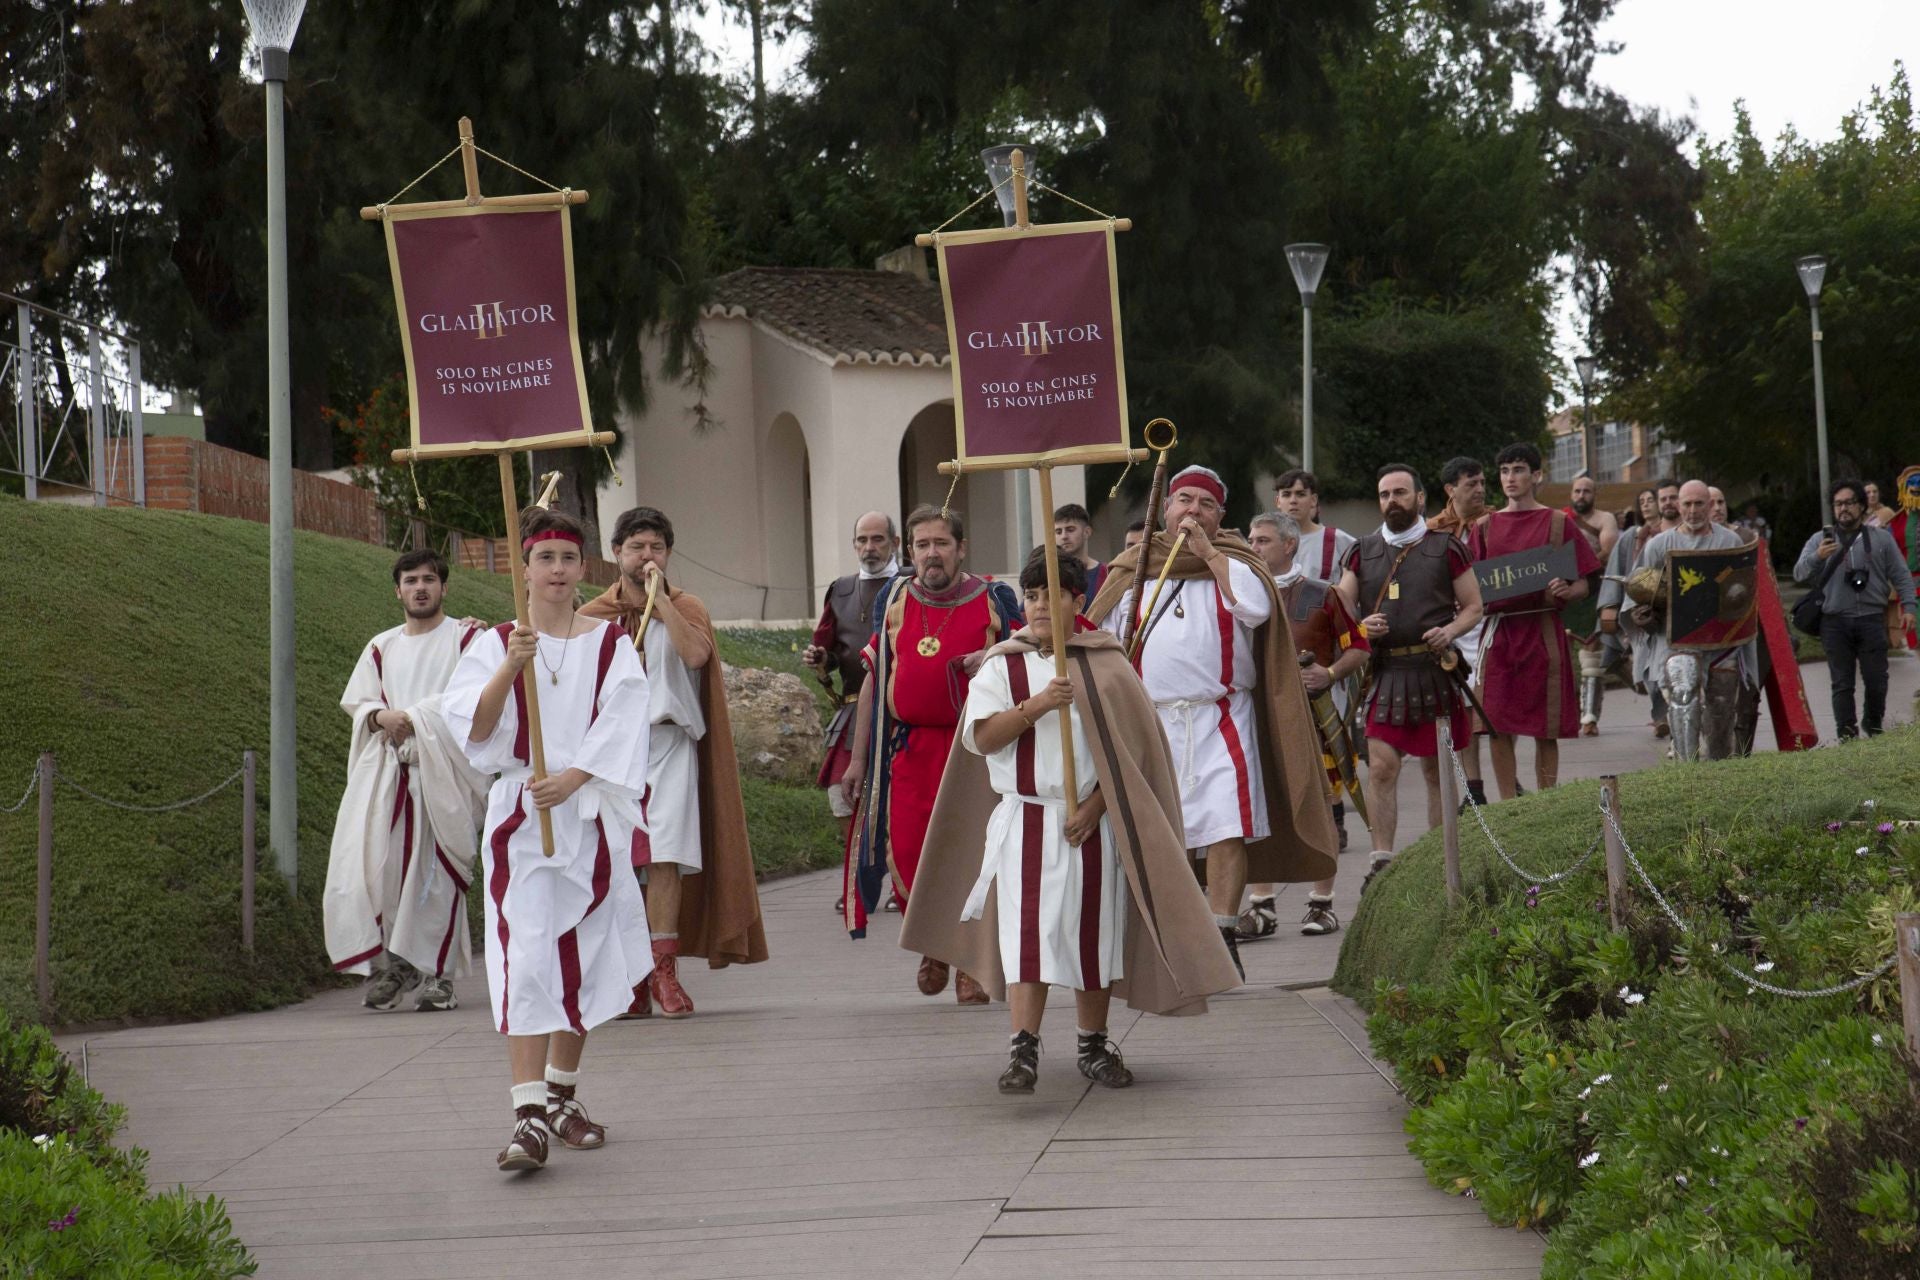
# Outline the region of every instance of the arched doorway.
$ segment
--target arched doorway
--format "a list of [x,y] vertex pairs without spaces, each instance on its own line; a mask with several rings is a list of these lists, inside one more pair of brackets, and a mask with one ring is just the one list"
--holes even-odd
[[803,618],[812,615],[816,596],[810,577],[812,562],[812,506],[808,454],[804,433],[794,415],[782,412],[771,423],[761,446],[759,473],[763,545],[766,549],[767,581],[766,599],[760,615],[764,618]]
[[1011,566],[1010,511],[1007,476],[996,472],[962,476],[955,487],[951,477],[939,473],[939,464],[953,459],[957,451],[952,402],[945,401],[925,406],[911,420],[902,439],[899,458],[901,516],[921,505],[941,506],[952,487],[951,505],[963,514],[969,545],[969,568],[982,573],[1002,574]]

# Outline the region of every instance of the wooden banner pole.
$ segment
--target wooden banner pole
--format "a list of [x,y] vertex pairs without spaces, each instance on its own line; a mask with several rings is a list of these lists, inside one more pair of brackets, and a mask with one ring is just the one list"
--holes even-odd
[[[519,625],[531,627],[522,550],[514,455],[502,452],[498,455],[502,498],[505,510],[506,535],[516,619]],[[530,664],[519,673],[529,721],[530,764],[534,781],[539,782],[547,777],[536,681]],[[548,858],[555,855],[550,811],[537,808],[543,852]]]
[[1014,200],[1015,224],[1020,229],[1030,228],[1028,197],[1028,178],[1025,168],[1025,157],[1023,149],[1015,149],[1010,156],[1012,172],[1011,182]]
[[1920,913],[1902,913],[1895,916],[1896,943],[1902,1002],[1903,1031],[1909,1057],[1920,1057]]
[[[1055,540],[1050,536],[1043,541],[1056,678],[1067,678],[1066,646],[1074,630],[1075,616],[1062,590],[1060,579],[1058,547]],[[1059,712],[1064,792],[1066,799],[1066,820],[1071,825],[1077,810],[1077,780],[1070,708],[1064,708]],[[1043,511],[1052,512],[1054,508],[1050,466],[1037,467]],[[1015,165],[1018,173],[1019,154],[1015,152]]]

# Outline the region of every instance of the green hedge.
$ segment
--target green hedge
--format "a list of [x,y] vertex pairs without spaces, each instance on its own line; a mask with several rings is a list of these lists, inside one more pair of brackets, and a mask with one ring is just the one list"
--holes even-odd
[[[258,893],[255,955],[240,948],[240,791],[237,785],[199,806],[151,816],[107,808],[62,785],[56,790],[52,968],[56,1024],[140,1017],[201,1017],[286,1003],[329,979],[317,908],[345,766],[349,726],[337,700],[363,644],[397,619],[387,550],[319,535],[296,534],[296,693],[299,724],[301,891],[296,902],[273,873],[269,848],[267,529],[249,522],[181,513],[80,508],[0,497],[0,536],[9,548],[0,575],[15,635],[0,680],[8,732],[0,757],[0,805],[12,804],[31,776],[38,752],[53,749],[62,773],[107,798],[157,805],[199,794],[238,768],[244,748],[260,751]],[[31,979],[37,806],[0,816],[0,1013],[39,1017]],[[813,789],[753,786],[747,796],[758,865],[770,872],[833,865],[841,851],[837,826]],[[456,570],[448,598],[449,611],[497,620],[511,613],[506,577]],[[800,632],[722,634],[722,653],[796,666]]]
[[145,1152],[119,1150],[110,1142],[123,1114],[78,1078],[42,1028],[22,1023],[0,1022],[0,1275],[44,1277],[48,1280],[217,1280],[254,1274],[257,1266],[233,1235],[223,1205],[216,1199],[196,1199],[181,1189],[150,1197],[144,1176]]
[[[1625,932],[1609,930],[1599,857],[1559,885],[1529,884],[1495,861],[1471,821],[1463,838],[1464,906],[1445,907],[1437,836],[1418,842],[1368,889],[1344,946],[1335,985],[1372,1005],[1369,1032],[1409,1098],[1411,1147],[1437,1186],[1476,1198],[1494,1222],[1549,1227],[1546,1278],[1900,1276],[1920,1275],[1920,1091],[1900,1047],[1898,978],[1889,973],[1844,996],[1792,1000],[1756,990],[1722,965],[1739,966],[1787,989],[1814,989],[1870,973],[1893,950],[1893,915],[1920,905],[1920,832],[1896,824],[1920,815],[1920,730],[1908,728],[1878,740],[1798,755],[1659,769],[1621,779],[1626,837],[1690,930],[1679,931],[1642,891]],[[1531,871],[1550,874],[1577,861],[1598,830],[1595,783],[1576,783],[1491,808],[1486,816],[1512,857]]]

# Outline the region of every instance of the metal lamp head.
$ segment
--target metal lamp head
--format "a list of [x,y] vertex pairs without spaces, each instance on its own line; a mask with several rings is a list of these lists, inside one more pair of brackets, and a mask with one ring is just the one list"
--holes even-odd
[[1004,226],[1011,227],[1015,224],[1015,194],[1010,180],[1013,170],[1012,155],[1017,150],[1023,153],[1023,169],[1030,177],[1033,171],[1034,148],[1028,143],[1006,143],[983,149],[980,156],[990,182],[994,187]]
[[1802,284],[1810,301],[1817,301],[1822,290],[1828,260],[1822,255],[1808,255],[1796,261],[1796,269]]
[[1284,249],[1293,277],[1302,297],[1303,303],[1310,306],[1316,293],[1330,253],[1328,246],[1317,243],[1296,243],[1286,245]]
[[261,48],[263,79],[270,81],[283,81],[287,80],[290,49],[305,9],[306,0],[242,0],[256,44]]
[[1597,359],[1590,355],[1583,355],[1575,358],[1574,363],[1584,394],[1590,391],[1597,372]]

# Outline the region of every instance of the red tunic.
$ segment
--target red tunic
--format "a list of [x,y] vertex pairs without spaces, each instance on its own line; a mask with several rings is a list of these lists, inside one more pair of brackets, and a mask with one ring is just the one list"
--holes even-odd
[[[951,596],[962,603],[923,600],[916,586],[909,586],[887,611],[883,630],[869,645],[865,655],[870,670],[876,666],[877,644],[886,643],[891,657],[884,696],[899,742],[888,758],[888,860],[898,893],[904,901],[911,892],[932,809],[970,682],[961,660],[994,644],[1007,634],[1009,620],[1000,616],[982,579],[967,579]],[[937,642],[937,652],[921,653],[922,642]]]
[[[1486,605],[1491,634],[1483,644],[1481,659],[1481,700],[1495,733],[1538,738],[1572,738],[1579,735],[1579,713],[1574,670],[1560,609],[1541,592]],[[1576,523],[1562,512],[1542,509],[1494,512],[1475,525],[1470,544],[1476,561],[1569,541],[1575,547],[1576,575],[1585,578],[1600,572],[1598,557]]]
[[[1903,558],[1919,582],[1920,580],[1920,533],[1920,512],[1911,509],[1901,511],[1888,526],[1898,545]],[[1909,650],[1920,650],[1920,635],[1915,634],[1917,629],[1909,627],[1904,636]]]

